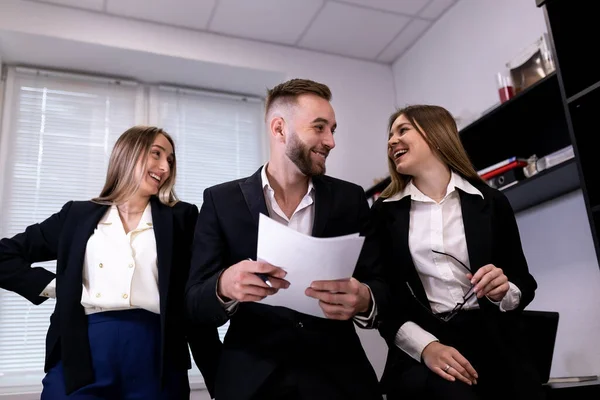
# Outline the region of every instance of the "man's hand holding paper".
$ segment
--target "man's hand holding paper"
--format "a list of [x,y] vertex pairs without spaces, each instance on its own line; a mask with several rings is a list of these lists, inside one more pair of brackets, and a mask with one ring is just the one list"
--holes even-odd
[[352,277],[365,238],[355,234],[330,238],[318,238],[302,234],[260,214],[259,225],[257,259],[278,266],[286,272],[286,280],[290,283],[289,287],[259,301],[264,304],[287,307],[309,315],[334,319],[349,319],[358,313],[367,311],[370,307],[371,297],[369,288]]
[[353,318],[357,313],[367,313],[371,306],[371,294],[369,288],[354,278],[325,281],[318,281],[312,282],[311,286],[304,292],[308,296],[319,300],[319,305],[327,318],[331,319],[346,320]]
[[[259,301],[263,299],[267,296],[275,294],[280,289],[286,289],[290,283],[283,279],[286,275],[285,271],[268,263],[249,260],[244,260],[232,266],[224,271],[219,280],[217,289],[219,297],[224,301],[235,300],[240,302]],[[263,274],[268,275],[271,286],[269,286],[256,274]]]

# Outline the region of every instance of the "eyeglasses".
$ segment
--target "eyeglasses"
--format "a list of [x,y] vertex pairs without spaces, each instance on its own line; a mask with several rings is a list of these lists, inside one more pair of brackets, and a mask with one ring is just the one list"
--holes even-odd
[[[450,321],[453,317],[457,315],[458,313],[468,301],[470,299],[475,295],[473,284],[463,297],[462,302],[457,303],[453,309],[449,312],[441,316],[432,312],[430,308],[424,305],[417,297],[410,286],[408,282],[405,282],[408,288],[412,295],[418,303],[423,308],[434,317],[442,322],[446,322]],[[452,258],[456,261],[472,275],[472,272],[465,264],[452,255],[434,250],[432,252]]]

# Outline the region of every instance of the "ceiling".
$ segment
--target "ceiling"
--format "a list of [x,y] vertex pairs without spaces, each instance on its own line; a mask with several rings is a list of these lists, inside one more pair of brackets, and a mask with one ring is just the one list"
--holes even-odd
[[27,0],[89,10],[110,15],[181,27],[228,36],[254,40],[384,63],[392,63],[423,35],[457,0]]

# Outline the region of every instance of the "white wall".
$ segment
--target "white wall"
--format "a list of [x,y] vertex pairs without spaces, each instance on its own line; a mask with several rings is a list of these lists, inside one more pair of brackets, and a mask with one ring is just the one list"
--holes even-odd
[[[337,144],[328,161],[328,174],[358,183],[366,188],[373,185],[373,179],[386,176],[385,139],[386,120],[394,105],[394,90],[392,72],[389,66],[274,45],[231,38],[184,29],[131,20],[90,12],[19,0],[3,0],[0,15],[0,45],[30,62],[57,65],[72,69],[83,69],[107,73],[129,74],[133,70],[163,81],[179,81],[179,67],[189,76],[195,66],[198,72],[193,79],[206,87],[213,87],[212,81],[221,82],[222,86],[233,80],[241,92],[251,92],[262,86],[263,95],[267,86],[285,79],[297,77],[309,78],[323,82],[330,86],[339,127],[336,134]],[[253,79],[263,79],[258,85],[251,85]],[[228,79],[224,80],[216,74],[227,73]],[[28,51],[19,51],[23,44],[27,44]],[[231,91],[237,88],[230,85],[225,89]],[[7,63],[11,54],[6,54]]]
[[2,114],[1,110],[3,110],[4,89],[5,85],[3,80],[2,79],[2,71],[3,55],[3,51],[1,45],[0,47],[0,128],[2,125]]
[[[441,105],[454,114],[479,114],[499,101],[493,75],[523,48],[533,42],[547,30],[542,9],[536,8],[534,0],[511,0],[495,1],[461,0],[440,19],[421,40],[393,65],[398,105],[403,106],[409,103],[425,103]],[[530,309],[559,311],[561,316],[551,376],[591,375],[600,373],[600,353],[596,341],[600,326],[600,274],[581,192],[577,191],[518,214],[517,218],[524,248],[531,270],[540,285]]]
[[[313,79],[328,84],[333,92],[333,103],[338,123],[336,135],[337,146],[328,159],[328,174],[357,183],[367,188],[373,185],[373,180],[387,175],[386,153],[386,121],[394,107],[395,97],[392,70],[389,66],[274,45],[224,37],[190,30],[119,18],[81,10],[74,10],[42,3],[14,0],[1,0],[0,25],[0,48],[4,49],[4,61],[13,64],[26,64],[49,68],[56,68],[121,76],[153,82],[162,82],[252,94],[264,94],[266,88],[286,79],[298,77]],[[377,333],[360,331],[360,336],[367,353],[377,372],[381,377],[386,355],[386,346]],[[198,399],[206,397],[206,392],[193,394]]]
[[555,311],[560,313],[559,327],[552,372],[554,376],[589,375],[600,373],[600,349],[597,344],[598,332],[600,332],[600,270],[597,263],[583,198],[581,190],[577,190],[554,201],[548,202],[532,209],[521,212],[518,216],[518,224],[526,257],[539,286],[536,297],[528,309]]

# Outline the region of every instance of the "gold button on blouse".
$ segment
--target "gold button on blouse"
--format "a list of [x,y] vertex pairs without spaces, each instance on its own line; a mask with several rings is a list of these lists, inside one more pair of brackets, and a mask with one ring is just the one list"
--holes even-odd
[[123,299],[127,299],[128,298],[128,294],[125,293],[122,295]]

